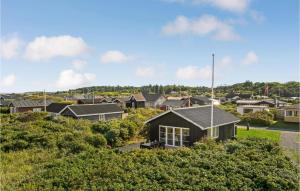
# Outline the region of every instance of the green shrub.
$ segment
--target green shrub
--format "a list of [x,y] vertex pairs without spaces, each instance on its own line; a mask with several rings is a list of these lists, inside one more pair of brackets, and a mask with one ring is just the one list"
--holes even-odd
[[219,143],[209,140],[197,144],[194,148],[139,150],[127,153],[119,154],[106,149],[100,150],[91,150],[60,159],[55,160],[38,167],[43,169],[34,172],[31,176],[27,176],[18,183],[18,190],[270,190],[274,191],[287,190],[295,191],[299,189],[297,170],[295,166],[283,155],[279,146],[275,143],[260,139],[244,139],[239,141],[231,141],[227,143]]
[[242,116],[243,121],[248,122],[251,124],[260,125],[264,125],[268,126],[272,124],[273,122],[273,118],[274,118],[273,114],[267,111],[260,111],[252,113],[247,113]]
[[93,146],[97,148],[99,148],[105,146],[106,146],[107,142],[104,136],[100,134],[96,134],[96,135],[87,136],[86,139],[87,142]]

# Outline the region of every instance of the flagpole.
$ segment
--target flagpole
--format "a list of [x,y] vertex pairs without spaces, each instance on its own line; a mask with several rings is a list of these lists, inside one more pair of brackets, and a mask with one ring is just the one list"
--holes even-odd
[[210,123],[211,127],[211,137],[213,137],[213,129],[212,131],[213,125],[213,118],[214,120],[213,115],[213,104],[214,92],[213,87],[214,89],[214,52],[212,55],[212,77],[211,92],[211,125]]
[[44,112],[48,111],[46,109],[46,97],[45,88],[44,91]]

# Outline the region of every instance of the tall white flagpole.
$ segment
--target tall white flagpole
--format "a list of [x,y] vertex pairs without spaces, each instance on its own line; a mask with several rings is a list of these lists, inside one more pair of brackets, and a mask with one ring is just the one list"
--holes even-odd
[[46,97],[45,88],[44,91],[44,112],[48,111],[46,109]]
[[214,92],[213,87],[214,89],[214,54],[212,54],[212,77],[211,92],[211,137],[213,137],[213,129],[212,131],[213,125],[213,118],[214,120],[213,115],[213,104]]

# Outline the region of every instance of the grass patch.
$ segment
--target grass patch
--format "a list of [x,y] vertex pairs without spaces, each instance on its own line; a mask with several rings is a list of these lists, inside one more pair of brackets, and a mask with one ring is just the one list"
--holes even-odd
[[280,138],[280,132],[278,131],[274,131],[262,129],[250,129],[248,132],[246,129],[242,128],[238,128],[237,135],[237,137],[242,139],[252,137],[260,138],[264,138],[269,139],[274,141],[279,142]]

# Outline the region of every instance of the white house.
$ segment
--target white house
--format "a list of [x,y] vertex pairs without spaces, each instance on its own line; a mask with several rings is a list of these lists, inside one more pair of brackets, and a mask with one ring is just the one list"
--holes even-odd
[[261,111],[269,111],[268,106],[252,105],[241,105],[237,107],[237,112],[241,114],[242,115],[246,113]]

